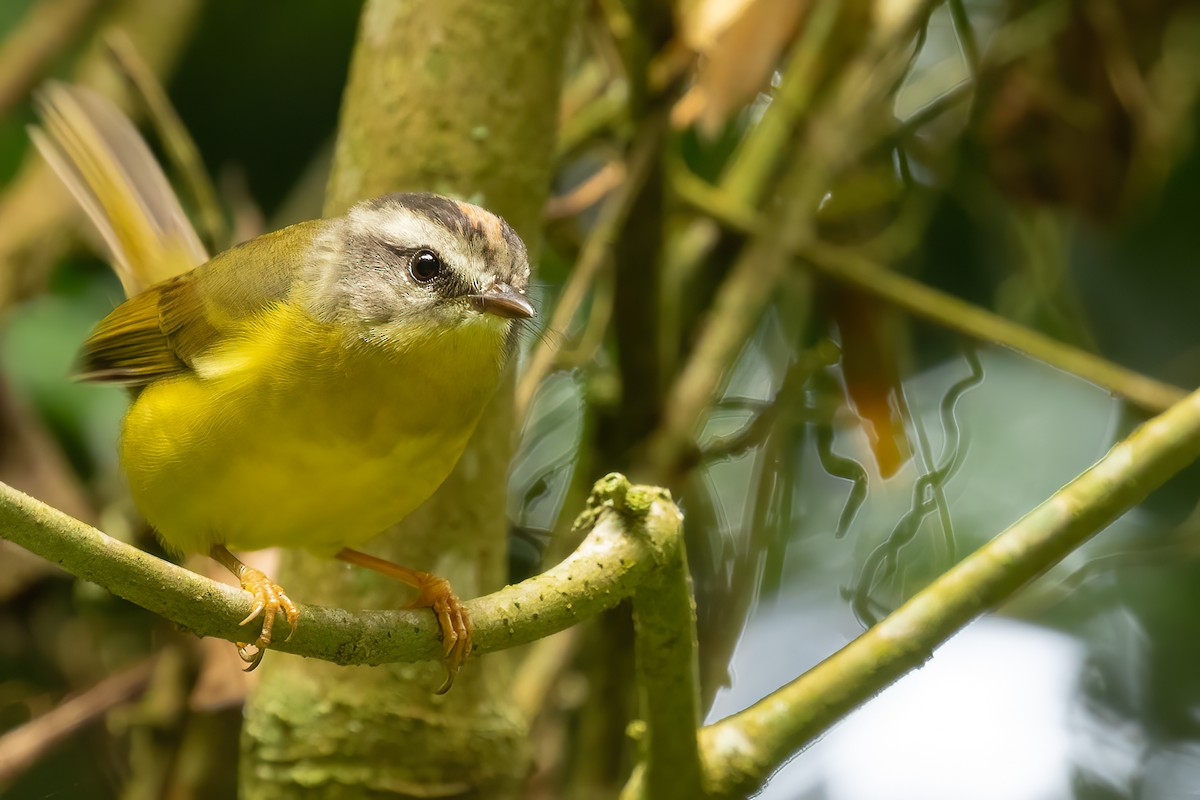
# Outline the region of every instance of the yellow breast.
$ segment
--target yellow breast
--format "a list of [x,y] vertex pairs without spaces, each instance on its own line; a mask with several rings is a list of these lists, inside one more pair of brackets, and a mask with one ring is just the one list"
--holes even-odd
[[412,330],[406,344],[383,347],[347,339],[344,332],[318,324],[296,307],[284,303],[245,327],[195,364],[195,371],[148,385],[131,406],[123,428],[121,455],[135,501],[167,545],[181,552],[204,552],[218,542],[240,550],[284,545],[325,552],[358,545],[405,516],[433,493],[457,462],[499,377],[505,330],[488,319],[431,337]]

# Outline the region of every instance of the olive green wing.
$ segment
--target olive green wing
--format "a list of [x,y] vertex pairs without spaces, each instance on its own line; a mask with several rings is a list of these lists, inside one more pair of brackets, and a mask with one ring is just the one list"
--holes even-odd
[[79,356],[79,380],[140,387],[157,380],[192,371],[195,361],[232,331],[245,329],[243,323],[277,303],[285,301],[297,276],[303,274],[303,261],[312,251],[311,244],[323,221],[311,221],[257,238],[224,252],[191,272],[160,282],[123,303],[101,321],[85,343]]
[[89,382],[141,386],[159,379],[183,373],[191,369],[191,351],[204,349],[220,338],[220,330],[206,319],[193,272],[155,285],[122,304],[102,321],[85,343],[80,355],[78,379]]

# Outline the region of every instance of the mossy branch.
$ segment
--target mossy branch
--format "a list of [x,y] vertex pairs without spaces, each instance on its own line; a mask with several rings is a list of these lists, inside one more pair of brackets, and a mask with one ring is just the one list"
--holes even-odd
[[[479,654],[527,643],[565,629],[615,605],[651,579],[669,553],[678,552],[682,519],[676,506],[662,490],[631,486],[622,476],[612,475],[598,482],[580,523],[591,530],[573,554],[545,573],[466,603],[475,625],[474,648]],[[62,566],[65,570],[201,635],[244,642],[252,632],[238,624],[252,608],[248,593],[197,574],[125,544],[6,485],[0,483],[0,536]],[[433,615],[425,611],[394,610],[353,612],[320,606],[301,606],[301,620],[291,641],[272,644],[273,649],[345,665],[408,662],[441,658],[442,648]],[[303,597],[303,587],[293,587],[294,594]]]

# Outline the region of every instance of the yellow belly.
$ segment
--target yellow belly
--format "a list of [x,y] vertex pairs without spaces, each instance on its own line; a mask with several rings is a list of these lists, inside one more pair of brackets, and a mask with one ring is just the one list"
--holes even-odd
[[223,349],[196,372],[158,381],[145,388],[131,407],[122,430],[122,460],[136,504],[167,545],[180,552],[206,552],[215,543],[248,550],[274,546],[298,547],[326,553],[361,544],[408,514],[432,494],[460,457],[497,379],[499,339],[489,331],[465,332],[466,340],[437,342],[404,353],[343,350],[321,341],[286,336],[287,328],[275,325],[272,335],[250,336]]

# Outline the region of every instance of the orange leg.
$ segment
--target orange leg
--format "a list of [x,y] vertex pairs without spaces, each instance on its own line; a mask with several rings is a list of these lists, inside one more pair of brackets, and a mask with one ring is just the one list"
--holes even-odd
[[255,600],[255,605],[251,612],[240,624],[245,625],[262,615],[263,619],[259,637],[253,643],[253,653],[247,643],[237,643],[239,656],[248,664],[246,671],[253,671],[261,662],[267,648],[272,640],[272,632],[276,616],[281,613],[285,616],[290,628],[288,639],[294,634],[299,615],[297,607],[280,586],[271,581],[263,572],[245,565],[223,546],[217,545],[210,550],[210,556],[231,571],[238,579],[243,589],[249,592]]
[[450,689],[463,662],[471,652],[473,627],[468,612],[455,595],[448,581],[432,574],[415,570],[351,549],[342,549],[336,554],[336,558],[380,573],[398,580],[419,590],[419,596],[408,604],[407,608],[432,608],[441,628],[446,660],[447,679],[437,693],[442,694]]

